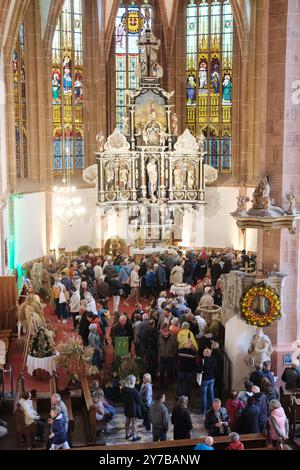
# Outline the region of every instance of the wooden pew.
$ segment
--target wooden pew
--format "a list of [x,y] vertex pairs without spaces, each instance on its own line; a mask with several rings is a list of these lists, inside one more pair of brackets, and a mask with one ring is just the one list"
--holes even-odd
[[[159,442],[149,442],[119,445],[109,445],[105,446],[105,452],[114,451],[128,451],[130,452],[136,450],[144,451],[148,449],[170,449],[174,448],[183,450],[193,449],[197,444],[205,442],[205,436],[198,439],[178,440],[174,440]],[[268,450],[268,441],[265,433],[259,433],[255,434],[248,434],[240,435],[240,439],[243,443],[245,447],[245,450]],[[214,438],[214,449],[219,450],[224,450],[229,444],[231,440],[228,436],[220,436]],[[78,450],[82,449],[89,450],[99,450],[99,447],[84,447],[73,449]]]
[[69,389],[66,389],[62,391],[58,391],[57,382],[57,375],[55,371],[53,371],[53,373],[50,379],[49,380],[49,386],[50,396],[55,393],[59,393],[61,395],[62,399],[65,404],[67,408],[68,414],[68,428],[69,432],[73,432],[74,430],[74,419],[72,405]]
[[81,383],[83,395],[86,407],[87,417],[87,444],[90,445],[96,444],[97,439],[96,432],[96,407],[92,399],[88,381],[86,376],[81,376]]
[[[22,436],[26,436],[25,437],[26,444],[28,449],[32,448],[33,444],[33,440],[37,430],[37,425],[34,423],[27,425],[25,423],[25,418],[24,413],[19,403],[19,401],[25,391],[25,381],[24,377],[21,372],[17,380],[14,403],[14,411],[16,427],[16,447],[19,448],[21,447]],[[32,397],[33,406],[36,411],[37,408],[37,399],[35,391],[31,391]]]
[[290,403],[288,408],[288,412],[289,416],[288,415],[290,429],[289,430],[290,437],[293,438],[300,434],[300,430],[299,429],[297,434],[297,424],[300,424],[300,398],[298,398],[294,395],[293,394],[290,398]]

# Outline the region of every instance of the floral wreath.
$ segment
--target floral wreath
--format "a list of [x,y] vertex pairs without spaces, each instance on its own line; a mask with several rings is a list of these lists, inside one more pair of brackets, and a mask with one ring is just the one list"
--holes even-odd
[[[249,287],[241,300],[241,315],[244,321],[248,324],[259,327],[264,327],[269,326],[277,320],[282,317],[281,311],[281,307],[280,298],[277,292],[273,288],[269,286],[264,282],[260,282]],[[269,302],[269,307],[267,313],[260,313],[256,311],[254,305],[254,300],[258,297],[262,297],[266,298]]]

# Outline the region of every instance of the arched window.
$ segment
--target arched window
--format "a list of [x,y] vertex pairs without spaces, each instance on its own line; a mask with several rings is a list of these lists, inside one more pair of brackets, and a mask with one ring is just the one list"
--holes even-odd
[[221,172],[231,172],[232,158],[232,86],[233,72],[232,68],[233,56],[233,15],[230,0],[189,0],[186,10],[186,64],[187,124],[192,133],[196,135],[203,131],[207,139],[207,162]]
[[14,91],[15,130],[16,154],[16,168],[17,178],[21,178],[28,177],[28,162],[27,139],[26,93],[26,86],[25,63],[24,57],[25,53],[24,26],[23,23],[20,28],[20,32],[16,44],[13,54],[13,69]]
[[120,5],[116,19],[115,28],[115,59],[116,81],[116,127],[122,131],[123,125],[123,116],[127,115],[126,104],[126,89],[133,90],[138,87],[138,78],[136,72],[139,56],[139,48],[137,44],[139,38],[145,26],[145,8],[148,7],[150,12],[151,18],[153,14],[150,0],[138,1],[132,1],[122,0]]
[[65,167],[79,170],[84,167],[84,137],[83,114],[83,42],[82,37],[83,33],[82,22],[82,0],[65,0],[57,23],[52,45],[52,74],[51,78],[52,84],[53,114],[53,167],[54,173],[61,173],[63,168],[63,160]]

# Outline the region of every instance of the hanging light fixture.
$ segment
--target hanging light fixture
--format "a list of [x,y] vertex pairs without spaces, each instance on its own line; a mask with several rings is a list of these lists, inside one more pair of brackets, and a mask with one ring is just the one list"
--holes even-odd
[[56,186],[52,189],[57,195],[55,198],[55,207],[54,212],[55,216],[59,218],[63,222],[67,222],[70,227],[72,227],[74,222],[79,221],[82,219],[86,212],[86,210],[81,204],[81,198],[75,195],[76,191],[76,187],[71,185],[71,161],[70,142],[69,139],[67,143],[66,154],[66,160],[64,150],[65,146],[63,140],[63,156],[62,160],[63,170],[62,186],[58,187]]

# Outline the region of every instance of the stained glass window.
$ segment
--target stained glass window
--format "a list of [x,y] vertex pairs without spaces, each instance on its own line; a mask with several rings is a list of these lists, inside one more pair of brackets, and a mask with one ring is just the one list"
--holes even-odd
[[52,45],[52,73],[51,77],[52,89],[53,111],[53,167],[54,173],[61,173],[63,168],[63,161],[66,168],[78,170],[83,169],[84,165],[84,134],[83,111],[83,30],[82,23],[83,19],[82,10],[82,0],[65,0],[62,9],[60,16],[57,22]]
[[150,12],[151,18],[149,23],[151,26],[152,14],[151,1],[143,1],[121,1],[115,23],[115,58],[116,80],[116,127],[121,130],[123,129],[123,117],[127,114],[126,103],[126,90],[135,90],[138,86],[138,78],[136,73],[139,57],[139,48],[137,44],[140,36],[144,30],[145,24],[145,8],[148,7]]
[[25,49],[24,26],[22,23],[13,54],[13,72],[14,94],[15,129],[16,157],[16,168],[17,178],[28,177],[28,162],[27,139],[27,128],[26,105],[26,86],[25,63]]
[[233,75],[232,71],[233,51],[233,15],[230,0],[189,0],[186,11],[186,90],[187,100],[186,104],[187,116],[187,124],[190,130],[194,135],[198,135],[202,130],[207,139],[207,162],[221,172],[231,172],[232,158],[232,83]]

